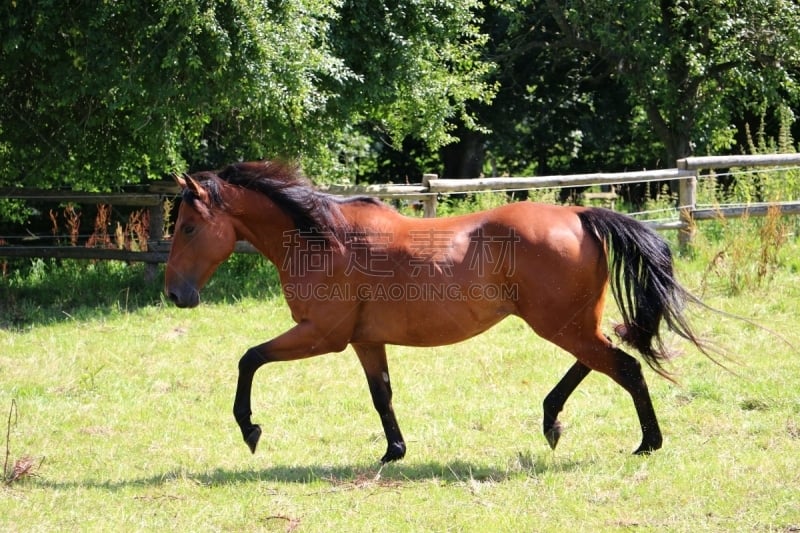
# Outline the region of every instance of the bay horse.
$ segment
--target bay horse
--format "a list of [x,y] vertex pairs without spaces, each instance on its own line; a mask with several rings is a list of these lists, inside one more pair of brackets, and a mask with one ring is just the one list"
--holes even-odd
[[233,251],[237,241],[246,240],[275,265],[295,326],[263,344],[248,349],[240,359],[233,412],[247,447],[254,453],[263,430],[251,421],[251,391],[254,373],[266,363],[295,360],[353,348],[365,372],[373,404],[380,417],[388,446],[381,463],[403,458],[407,447],[394,414],[386,344],[427,347],[451,344],[478,335],[511,314],[522,318],[538,335],[574,355],[576,361],[543,401],[543,433],[551,448],[555,448],[563,431],[558,416],[571,393],[592,370],[606,374],[632,396],[643,438],[634,454],[647,454],[662,447],[662,436],[640,363],[601,332],[601,320],[609,287],[623,318],[615,330],[657,373],[670,378],[663,364],[669,356],[659,332],[662,324],[706,353],[683,313],[687,302],[700,302],[676,281],[670,249],[663,239],[639,221],[606,209],[519,202],[472,214],[434,219],[406,217],[377,199],[366,197],[343,198],[315,190],[295,165],[272,161],[234,163],[220,171],[176,177],[182,196],[165,274],[165,293],[179,308],[198,306],[199,292],[217,268]]

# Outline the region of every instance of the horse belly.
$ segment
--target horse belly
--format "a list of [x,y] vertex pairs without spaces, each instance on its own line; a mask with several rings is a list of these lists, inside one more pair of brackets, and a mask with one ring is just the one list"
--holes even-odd
[[354,333],[354,342],[377,343],[424,347],[439,346],[459,342],[477,335],[492,327],[513,312],[513,306],[504,302],[496,302],[488,306],[485,302],[466,302],[440,301],[438,302],[394,302],[380,304],[371,302],[363,306],[359,322]]

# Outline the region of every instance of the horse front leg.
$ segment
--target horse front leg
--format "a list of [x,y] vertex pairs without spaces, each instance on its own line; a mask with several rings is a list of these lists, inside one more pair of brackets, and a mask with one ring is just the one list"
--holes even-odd
[[233,410],[234,417],[241,430],[244,440],[251,452],[254,454],[262,432],[260,426],[251,422],[251,392],[253,379],[256,371],[268,361],[256,348],[251,348],[240,359],[238,367],[239,372]]
[[262,432],[260,425],[252,423],[251,396],[252,386],[255,373],[260,367],[269,362],[297,360],[344,349],[346,342],[322,333],[323,329],[316,327],[312,322],[302,322],[278,337],[260,345],[249,349],[240,359],[238,367],[239,371],[233,409],[233,415],[241,431],[244,441],[254,454]]
[[406,445],[398,425],[392,405],[392,392],[385,349],[385,345],[381,344],[376,345],[352,344],[358,356],[366,375],[373,404],[380,417],[387,442],[387,451],[381,459],[381,463],[385,463],[398,460],[404,457],[406,450]]

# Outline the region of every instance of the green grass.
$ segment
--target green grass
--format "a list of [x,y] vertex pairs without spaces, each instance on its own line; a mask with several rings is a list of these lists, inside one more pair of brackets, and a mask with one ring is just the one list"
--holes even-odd
[[[362,372],[352,351],[262,368],[255,378],[252,418],[265,429],[256,455],[250,455],[231,416],[238,358],[248,348],[288,328],[292,323],[268,270],[252,260],[237,259],[225,267],[197,310],[178,310],[163,303],[158,294],[160,281],[138,282],[141,271],[122,269],[109,287],[92,295],[100,304],[93,307],[79,295],[66,310],[21,298],[19,286],[4,289],[17,298],[14,318],[0,328],[0,416],[4,434],[12,399],[17,407],[8,438],[9,464],[27,455],[35,459],[36,472],[0,489],[0,530],[7,531],[380,531],[797,531],[800,527],[800,363],[797,351],[762,329],[701,310],[694,317],[700,331],[738,356],[729,373],[676,340],[674,346],[687,352],[674,363],[679,386],[646,372],[665,437],[665,448],[648,457],[631,456],[641,437],[630,397],[606,377],[592,374],[570,399],[562,416],[568,429],[554,453],[540,434],[541,400],[571,364],[571,357],[538,338],[517,319],[508,319],[487,334],[454,346],[427,349],[389,348],[397,415],[409,446],[406,459],[379,469],[377,462],[386,445]],[[690,288],[703,291],[709,304],[772,328],[796,343],[800,292],[796,277],[797,244],[784,248],[781,263],[763,282],[731,297],[724,276],[708,270],[703,254],[677,261],[680,274]],[[617,312],[609,307],[609,326]]]

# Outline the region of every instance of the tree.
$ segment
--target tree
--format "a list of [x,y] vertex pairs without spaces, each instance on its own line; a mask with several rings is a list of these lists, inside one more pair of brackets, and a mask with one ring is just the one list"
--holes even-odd
[[713,2],[636,0],[613,4],[597,0],[496,0],[485,3],[483,31],[490,35],[485,51],[488,58],[497,64],[492,79],[500,89],[490,105],[475,104],[473,112],[490,132],[476,143],[474,131],[459,143],[446,147],[446,157],[457,162],[487,160],[487,172],[538,174],[673,166],[676,159],[695,153],[717,153],[739,145],[743,134],[734,126],[769,113],[786,103],[797,105],[800,56],[800,7],[792,0],[721,0]]
[[560,31],[543,2],[494,2],[495,6],[485,11],[486,31],[491,31],[487,54],[497,65],[494,81],[499,85],[498,94],[490,105],[478,105],[477,115],[492,133],[484,138],[490,165],[500,172],[526,175],[614,170],[643,166],[656,160],[661,156],[653,147],[654,139],[642,125],[642,115],[633,111],[625,89],[611,79],[607,70],[593,55],[574,48],[555,46],[561,38]]
[[551,45],[556,49],[577,50],[588,54],[603,64],[613,79],[627,90],[630,104],[644,111],[653,130],[664,147],[667,162],[671,163],[698,150],[704,152],[730,147],[733,140],[732,121],[740,110],[774,106],[784,101],[797,101],[797,66],[800,62],[800,6],[793,0],[721,0],[714,2],[699,2],[680,0],[641,0],[612,4],[598,0],[573,0],[566,2],[546,1],[547,8],[561,35]]
[[[474,116],[468,112],[470,101],[491,101],[495,88],[486,81],[492,65],[480,57],[487,38],[480,30],[475,11],[479,6],[479,1],[444,2],[433,0],[406,2],[398,0],[350,0],[341,7],[339,16],[331,27],[331,39],[336,53],[357,77],[346,84],[342,92],[351,96],[335,101],[336,113],[351,116],[353,139],[360,139],[366,149],[356,155],[372,160],[371,165],[352,165],[352,174],[369,179],[370,166],[379,168],[371,174],[394,179],[407,177],[410,169],[408,151],[420,154],[416,159],[429,160],[431,152],[458,139],[457,124],[468,124],[471,129],[479,129]],[[389,165],[395,171],[381,172],[387,162],[400,163]],[[365,115],[364,108],[373,110]]]
[[212,1],[111,2],[91,3],[11,0],[0,9],[0,183],[45,187],[68,185],[83,189],[109,189],[187,169],[217,167],[234,160],[278,156],[300,159],[309,172],[332,175],[351,170],[346,163],[370,153],[364,145],[364,128],[378,128],[397,142],[412,133],[435,148],[451,139],[449,118],[465,115],[465,101],[492,96],[483,78],[488,66],[477,56],[483,40],[474,25],[473,2],[444,3],[433,0],[410,2],[354,0]]

